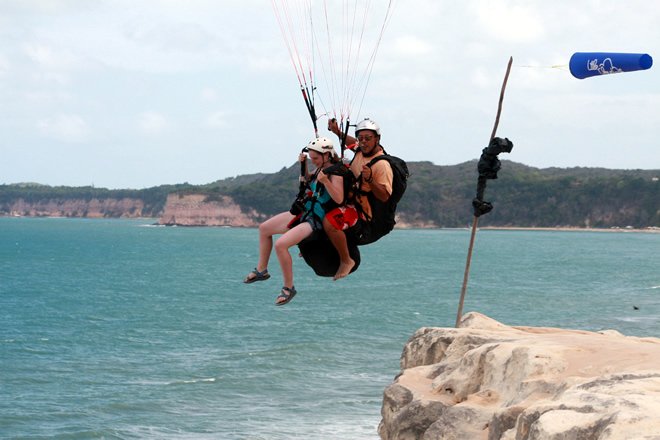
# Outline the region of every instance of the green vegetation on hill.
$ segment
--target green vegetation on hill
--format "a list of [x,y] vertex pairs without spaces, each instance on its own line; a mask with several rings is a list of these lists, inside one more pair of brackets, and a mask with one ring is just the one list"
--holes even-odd
[[[600,227],[632,226],[637,227],[660,226],[660,170],[615,170],[591,168],[557,168],[539,169],[504,160],[498,179],[488,181],[485,199],[493,203],[495,210],[483,217],[482,225],[501,226],[552,227],[559,226]],[[411,178],[408,190],[399,208],[402,213],[412,213],[445,227],[464,226],[471,221],[471,201],[476,192],[476,160],[450,167],[439,167],[426,162],[410,163]]]
[[[660,227],[660,170],[614,170],[594,168],[557,168],[539,169],[504,160],[497,180],[490,180],[484,197],[494,205],[494,210],[484,217],[481,224],[485,226],[513,226],[536,227],[573,226],[580,227]],[[189,193],[205,193],[211,201],[225,195],[230,196],[245,209],[251,209],[269,215],[288,209],[298,190],[298,165],[294,164],[275,173],[246,175],[220,180],[203,186],[181,185],[169,185],[140,190],[111,190],[89,187],[50,187],[33,184],[15,185],[0,185],[0,215],[8,215],[7,207],[15,200],[21,198],[27,202],[34,203],[49,199],[136,198],[144,200],[146,215],[159,216],[164,206],[167,194],[172,192]],[[412,162],[408,163],[411,174],[406,193],[397,210],[406,221],[430,222],[441,227],[463,227],[472,220],[471,200],[475,196],[477,175],[476,160],[452,166],[438,166],[428,162]]]
[[273,215],[289,208],[298,192],[298,178],[300,171],[298,164],[271,174],[258,174],[226,179],[198,188],[209,194],[209,197],[224,195],[231,196],[237,204],[245,208],[251,208],[268,215]]
[[504,171],[493,195],[493,199],[501,208],[493,212],[492,222],[496,224],[504,223],[513,224],[516,218],[522,217],[529,226],[552,226],[556,225],[598,227],[632,226],[637,227],[660,226],[660,171],[616,170],[577,168],[566,170],[552,168],[533,172],[517,171],[515,166],[509,171]]
[[[637,227],[660,226],[660,170],[615,170],[592,168],[557,168],[539,169],[504,160],[498,179],[489,181],[485,196],[496,208],[483,219],[483,225],[504,226],[553,227],[558,226],[601,227],[630,226]],[[399,205],[398,212],[407,220],[430,222],[442,227],[462,227],[472,221],[471,199],[475,196],[477,175],[476,160],[452,166],[438,166],[428,162],[412,162],[408,164],[411,173],[406,194]],[[287,208],[297,193],[297,168],[293,166],[273,174],[260,175],[237,185],[233,179],[226,179],[207,186],[206,190],[212,193],[231,195],[241,206],[253,208],[270,216]]]

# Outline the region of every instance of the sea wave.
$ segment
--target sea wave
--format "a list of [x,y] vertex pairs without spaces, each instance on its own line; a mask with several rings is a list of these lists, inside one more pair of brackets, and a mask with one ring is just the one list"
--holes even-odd
[[212,383],[217,381],[217,379],[215,378],[199,378],[201,379],[196,379],[182,380],[170,382],[169,381],[168,385],[192,384],[199,383]]

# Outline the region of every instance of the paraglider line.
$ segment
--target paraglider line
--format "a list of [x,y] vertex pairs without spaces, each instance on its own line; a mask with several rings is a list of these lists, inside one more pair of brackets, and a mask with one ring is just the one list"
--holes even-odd
[[366,91],[370,82],[371,76],[375,62],[376,57],[379,48],[382,41],[384,32],[388,25],[392,15],[394,7],[394,0],[390,0],[388,3],[385,19],[384,20],[375,46],[371,56],[368,64],[366,74],[365,72],[366,78],[361,79],[360,84],[364,83],[363,91],[362,95],[358,109],[358,116],[361,112],[362,106],[366,95]]
[[305,87],[301,87],[301,91],[307,108],[314,127],[315,135],[317,138],[318,136],[317,119],[313,102],[311,101],[307,91]]
[[[383,35],[392,17],[396,0],[385,0],[381,2],[370,0],[319,0],[316,4],[317,8],[313,8],[314,0],[271,0],[271,4],[293,68],[303,95],[308,112],[313,121],[317,121],[316,98],[319,98],[319,112],[329,114],[342,121],[354,119],[361,111],[374,67],[376,56],[383,41]],[[374,28],[375,45],[368,49],[365,43],[369,29],[370,19],[377,16],[382,17],[382,22]],[[323,94],[318,94],[316,86],[319,81],[323,84]],[[378,14],[373,13],[378,3]]]
[[342,135],[340,139],[340,144],[341,158],[343,161],[346,147],[346,140],[347,138],[350,125],[349,120],[346,120],[346,124]]

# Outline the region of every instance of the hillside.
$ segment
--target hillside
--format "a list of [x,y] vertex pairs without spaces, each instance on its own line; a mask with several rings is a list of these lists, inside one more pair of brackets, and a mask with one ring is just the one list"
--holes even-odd
[[[660,227],[660,170],[617,170],[594,168],[554,168],[540,169],[504,160],[498,179],[489,181],[485,198],[494,204],[494,210],[482,219],[482,226],[553,227],[562,226],[607,228],[631,226],[637,228]],[[162,217],[168,194],[201,194],[207,202],[216,204],[231,200],[245,213],[250,212],[261,218],[288,209],[297,191],[298,168],[295,164],[276,173],[246,175],[221,180],[205,185],[167,185],[139,190],[112,190],[90,187],[53,187],[34,184],[0,185],[0,215],[53,215],[85,217],[90,203],[94,203],[98,212],[93,216],[112,217]],[[472,218],[471,203],[476,187],[476,160],[452,166],[440,166],[427,162],[412,162],[408,163],[411,174],[407,191],[398,209],[402,222],[411,225],[432,225],[438,227],[464,227]],[[75,207],[52,212],[48,212],[66,205]],[[103,203],[111,199],[118,203]]]

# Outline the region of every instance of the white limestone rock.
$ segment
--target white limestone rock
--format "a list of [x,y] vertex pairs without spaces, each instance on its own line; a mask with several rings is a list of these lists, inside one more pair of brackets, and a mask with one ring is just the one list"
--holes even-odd
[[475,312],[464,315],[460,328],[421,328],[411,337],[403,351],[401,361],[402,372],[385,391],[379,433],[383,440],[481,439],[485,440],[652,439],[660,440],[660,339],[627,337],[615,331],[593,332],[547,328],[509,327]]

